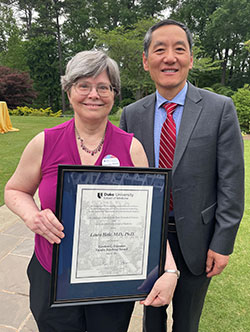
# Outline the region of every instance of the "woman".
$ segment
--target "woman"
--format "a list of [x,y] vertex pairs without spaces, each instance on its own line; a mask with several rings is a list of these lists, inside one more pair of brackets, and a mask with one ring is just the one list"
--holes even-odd
[[[35,234],[35,251],[28,268],[28,275],[30,282],[30,306],[40,331],[59,331],[118,332],[127,331],[134,304],[133,302],[54,308],[49,308],[49,290],[52,255],[52,244],[59,243],[64,239],[63,226],[54,215],[56,196],[57,168],[58,164],[103,165],[107,160],[106,156],[113,155],[117,166],[127,166],[148,167],[147,159],[141,143],[133,136],[112,125],[107,119],[114,103],[114,96],[120,92],[120,78],[117,63],[101,51],[85,51],[79,53],[68,62],[65,76],[61,79],[62,87],[67,93],[71,105],[74,111],[74,118],[58,126],[44,131],[31,140],[25,149],[15,172],[7,184],[5,190],[5,201],[7,206],[18,215]],[[145,304],[162,305],[170,302],[176,285],[176,277],[169,273],[158,279]],[[168,269],[176,269],[169,246],[166,265]],[[39,196],[41,203],[41,211],[32,198],[39,187]]]

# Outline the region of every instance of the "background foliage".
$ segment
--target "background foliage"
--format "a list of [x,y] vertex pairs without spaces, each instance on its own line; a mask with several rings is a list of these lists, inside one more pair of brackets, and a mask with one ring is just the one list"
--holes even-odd
[[36,93],[32,86],[33,81],[30,78],[29,74],[26,72],[20,72],[10,68],[6,67],[0,67],[0,99],[7,102],[8,107],[13,108],[19,105],[22,106],[29,103],[34,100],[37,94]]
[[250,106],[250,85],[246,84],[243,88],[238,89],[238,90],[232,97],[232,98],[237,109],[238,116],[241,127],[241,129],[247,133],[250,132],[250,118],[249,114]]
[[[174,18],[187,24],[193,33],[194,41],[194,67],[189,76],[189,80],[197,86],[208,88],[213,91],[227,95],[232,96],[240,89],[240,93],[244,95],[249,93],[243,86],[250,83],[250,31],[249,27],[250,7],[250,0],[191,0],[187,1],[177,0],[60,0],[1,0],[0,5],[0,66],[11,68],[28,73],[33,81],[33,86],[37,95],[28,101],[20,96],[20,106],[22,102],[35,108],[45,108],[50,107],[56,111],[60,109],[64,112],[68,109],[67,98],[60,88],[60,76],[64,73],[65,65],[70,58],[77,52],[102,47],[119,63],[122,81],[122,93],[119,101],[115,106],[123,106],[154,91],[154,86],[148,74],[143,70],[141,56],[144,33],[152,23],[163,18]],[[250,112],[246,105],[243,117],[249,117]],[[237,104],[237,110],[242,118],[242,111]],[[244,119],[243,130],[248,130]],[[3,101],[5,96],[0,96]]]

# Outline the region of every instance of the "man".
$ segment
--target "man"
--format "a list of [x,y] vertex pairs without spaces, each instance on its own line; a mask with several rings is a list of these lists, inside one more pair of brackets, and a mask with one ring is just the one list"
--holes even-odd
[[[171,228],[169,224],[168,238],[180,275],[173,299],[173,332],[198,332],[199,321],[205,297],[211,277],[221,273],[227,264],[232,251],[239,224],[243,214],[244,202],[244,175],[243,144],[235,108],[230,98],[206,91],[195,87],[187,81],[188,74],[193,65],[191,33],[186,26],[181,23],[171,20],[164,20],[151,27],[147,33],[144,40],[143,65],[145,70],[149,72],[157,90],[154,94],[148,96],[124,108],[121,118],[120,127],[126,131],[131,132],[142,142],[151,166],[159,167],[161,132],[162,127],[167,115],[162,105],[170,101],[177,104],[173,114],[173,118],[176,129],[176,139],[172,173],[172,186],[173,208],[170,212]],[[144,332],[161,332],[166,331],[166,307],[155,308],[151,306],[145,306],[144,315]]]

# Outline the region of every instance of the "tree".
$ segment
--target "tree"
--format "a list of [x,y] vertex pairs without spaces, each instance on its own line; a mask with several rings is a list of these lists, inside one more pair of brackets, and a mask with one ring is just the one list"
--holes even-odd
[[171,16],[186,23],[194,34],[198,35],[204,50],[204,56],[208,56],[215,60],[221,60],[220,77],[220,82],[224,85],[229,85],[234,89],[249,81],[249,55],[244,49],[243,41],[249,39],[249,28],[250,4],[248,0],[191,0],[187,1],[175,0],[171,0],[167,2],[171,6],[172,12]]
[[187,1],[179,0],[168,0],[167,3],[171,14],[171,18],[178,20],[185,23],[194,34],[198,35],[199,39],[203,41],[203,38],[206,34],[206,25],[209,20],[210,16],[220,5],[221,0],[191,0]]
[[[17,6],[20,11],[20,18],[24,24],[26,32],[25,37],[30,40],[42,35],[48,36],[48,38],[53,37],[57,43],[58,65],[58,70],[61,76],[63,74],[64,58],[62,48],[61,33],[61,29],[60,18],[63,13],[62,7],[63,5],[63,1],[57,0],[35,0],[37,1],[29,0],[5,0],[4,2],[9,5],[13,5]],[[61,90],[61,105],[64,112],[65,110],[65,94]],[[41,91],[40,96],[45,95],[48,91]],[[54,84],[58,84],[58,80],[56,80]],[[53,91],[57,90],[54,87]],[[28,58],[32,57],[30,54]],[[52,49],[49,53],[51,54]],[[53,47],[53,52],[55,51]],[[54,70],[52,68],[52,73]],[[32,52],[32,49],[29,51]]]
[[148,0],[142,0],[140,4],[139,13],[140,17],[145,18],[154,18],[159,15],[160,15],[161,11],[166,9],[168,1],[166,0],[154,0],[156,1]]
[[38,95],[35,106],[38,107],[44,107],[44,105],[51,107],[52,109],[59,110],[61,106],[60,99],[61,90],[60,85],[60,76],[58,60],[57,46],[55,38],[51,36],[37,36],[36,38],[32,38],[26,42],[26,51],[27,63],[30,69],[30,73],[31,77],[34,81],[34,88],[38,91]]
[[107,32],[101,29],[93,29],[92,32],[95,37],[96,47],[100,47],[106,49],[111,57],[118,63],[120,69],[123,92],[125,87],[129,92],[126,98],[138,99],[145,95],[154,91],[154,85],[148,73],[144,71],[142,63],[143,41],[145,33],[148,29],[155,21],[151,19],[149,20],[142,20],[132,26],[128,29],[124,27],[119,27],[111,31]]
[[64,7],[65,20],[62,27],[62,32],[64,36],[64,40],[65,48],[67,51],[66,58],[71,57],[80,51],[91,49],[93,46],[93,41],[90,36],[90,27],[93,26],[94,18],[90,18],[90,11],[88,1],[84,0],[65,0]]
[[0,5],[0,65],[12,68],[15,68],[22,71],[27,71],[28,69],[25,57],[24,51],[24,47],[22,39],[22,34],[16,23],[16,21],[13,15],[13,11],[6,6]]
[[214,55],[222,61],[222,68],[221,83],[225,85],[226,83],[231,81],[235,70],[243,72],[244,63],[247,55],[243,48],[242,40],[245,40],[249,30],[249,23],[248,23],[250,12],[250,6],[249,1],[243,0],[239,1],[233,0],[223,0],[221,7],[217,8],[210,17],[210,21],[207,25],[207,30],[208,40],[213,41],[205,46],[208,52],[214,52]]
[[28,71],[29,69],[27,65],[27,63],[25,53],[24,43],[21,39],[21,37],[18,31],[13,30],[12,35],[9,37],[6,50],[0,53],[0,65],[16,69],[22,71]]
[[16,21],[14,17],[13,12],[11,9],[4,5],[0,4],[0,53],[8,51],[7,50],[7,48],[8,40],[14,31],[17,31],[18,27],[17,29]]
[[197,86],[201,86],[199,84],[203,75],[210,75],[212,74],[220,68],[220,61],[216,60],[214,61],[209,57],[204,57],[204,51],[202,46],[201,46],[198,38],[195,39],[195,44],[193,47],[193,67],[191,71],[189,73],[189,78],[188,76],[189,81],[190,81]]
[[[157,15],[165,6],[167,0],[157,0],[153,2],[146,0],[4,0],[0,2],[6,4],[5,9],[11,13],[11,8],[16,8],[15,14],[17,17],[20,28],[16,33],[12,33],[11,38],[4,38],[3,42],[5,53],[1,53],[0,49],[0,61],[9,66],[16,66],[21,69],[26,69],[26,60],[29,67],[31,77],[35,81],[34,85],[39,94],[36,102],[38,106],[50,106],[54,109],[62,106],[64,111],[64,93],[60,91],[59,79],[64,71],[65,64],[67,60],[78,52],[84,50],[88,50],[94,47],[95,43],[94,37],[91,33],[91,28],[101,28],[106,32],[122,27],[126,31],[133,29],[132,25],[136,23],[138,18],[153,17]],[[130,64],[124,59],[123,65],[126,70],[123,76],[128,77],[133,68],[141,67],[141,57],[137,57],[138,61],[138,65],[134,62]],[[7,36],[14,30],[6,26],[2,29]],[[135,85],[131,75],[128,84],[128,89]],[[24,47],[26,51],[26,59],[21,55]],[[0,26],[0,46],[1,48],[1,24]],[[150,81],[149,76],[144,74],[149,83]],[[137,90],[138,96],[140,93],[140,86]],[[135,52],[139,52],[136,48],[136,44],[134,45]],[[14,46],[15,43],[17,48],[15,53]],[[135,60],[137,53],[131,59]],[[23,34],[19,34],[22,28]],[[18,54],[18,58],[15,58],[15,54]],[[150,91],[149,86],[146,90]],[[61,93],[61,102],[59,99]]]
[[95,28],[108,32],[119,27],[123,27],[128,29],[139,20],[143,18],[156,17],[162,9],[165,9],[166,0],[157,0],[152,2],[151,0],[69,0],[65,0],[63,5],[64,9],[64,14],[65,20],[63,24],[63,34],[64,34],[67,47],[70,51],[69,54],[75,54],[75,53],[83,50],[90,49],[94,46],[94,41],[91,34],[90,29]]
[[[60,76],[64,75],[63,74],[63,57],[62,50],[61,31],[61,26],[59,20],[60,20],[61,10],[61,2],[58,0],[53,0],[53,8],[55,20],[56,33],[57,45],[58,50],[59,66]],[[65,91],[61,90],[62,110],[64,112],[66,111],[65,96],[64,92]]]
[[18,10],[19,15],[18,16],[20,20],[24,23],[22,26],[24,33],[28,35],[30,31],[32,24],[35,11],[35,5],[37,1],[38,0],[2,0],[1,2],[6,5],[10,8],[16,7]]
[[23,106],[27,104],[31,104],[36,97],[36,93],[32,86],[34,82],[30,78],[29,74],[24,72],[19,72],[15,70],[11,69],[7,67],[0,67],[0,100],[6,101],[9,108],[14,108],[18,106]]
[[[63,58],[62,43],[61,30],[60,17],[62,16],[63,12],[63,1],[57,0],[45,0],[47,1],[42,1],[42,2],[38,8],[40,9],[39,14],[39,20],[37,20],[37,22],[42,21],[41,27],[45,27],[46,26],[50,27],[48,31],[49,31],[48,35],[52,35],[56,39],[57,45],[59,72],[62,77],[63,73]],[[62,111],[65,112],[66,108],[65,101],[65,95],[63,91],[61,90]],[[46,24],[47,20],[49,20],[49,24]]]
[[107,31],[112,30],[120,26],[128,27],[134,24],[139,20],[149,18],[153,18],[159,14],[161,10],[165,9],[167,0],[154,0],[156,1],[148,0],[90,0],[92,1],[87,1],[89,5],[90,16],[93,20],[92,27],[101,28]]

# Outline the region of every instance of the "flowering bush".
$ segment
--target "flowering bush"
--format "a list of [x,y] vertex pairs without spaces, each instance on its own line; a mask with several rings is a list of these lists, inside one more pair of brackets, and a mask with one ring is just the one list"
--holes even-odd
[[53,112],[51,109],[51,107],[44,109],[41,108],[37,109],[26,107],[28,106],[20,107],[19,106],[15,109],[11,110],[9,110],[9,114],[11,115],[22,116],[47,116],[56,117],[60,117],[62,113],[62,112],[60,109],[58,112],[54,113]]

